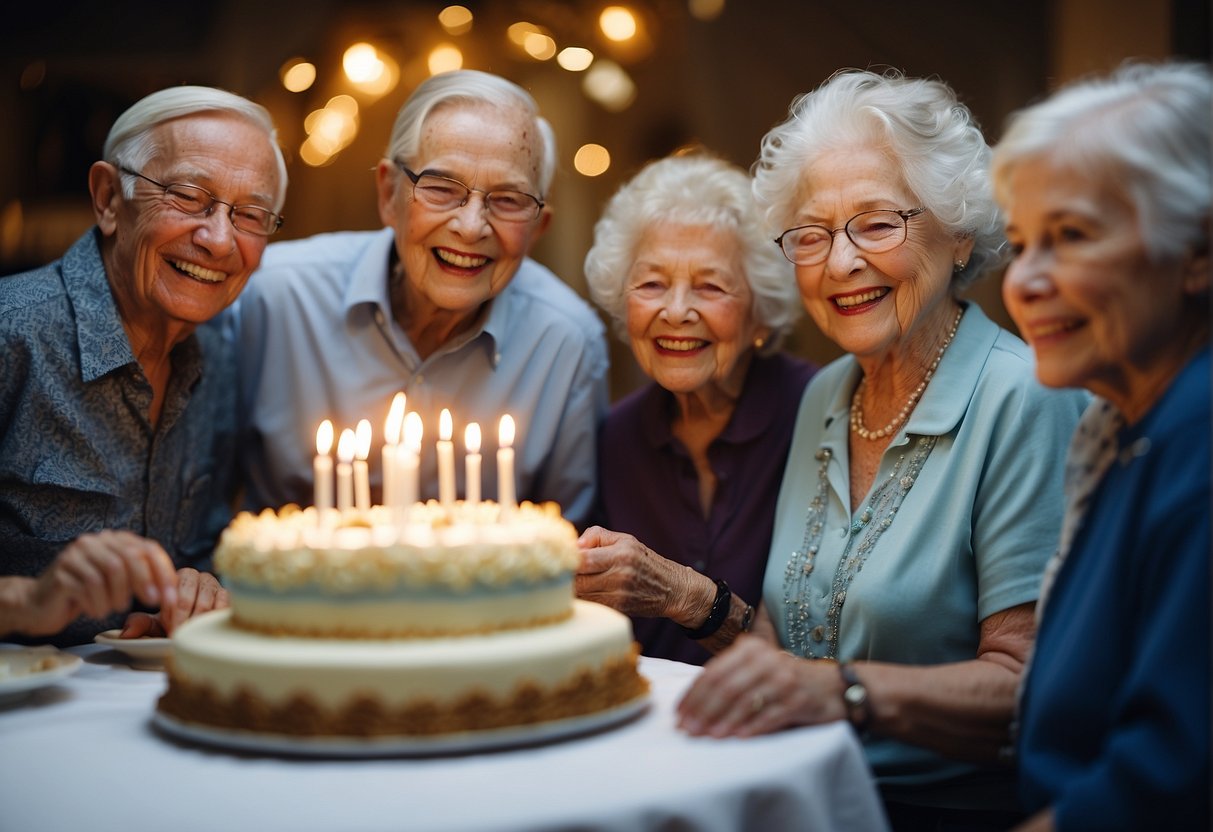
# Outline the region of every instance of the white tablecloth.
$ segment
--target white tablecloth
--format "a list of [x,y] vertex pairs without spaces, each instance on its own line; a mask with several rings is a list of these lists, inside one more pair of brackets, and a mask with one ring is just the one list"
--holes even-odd
[[532,747],[446,757],[335,760],[252,755],[172,741],[153,729],[149,721],[166,681],[162,671],[134,669],[112,650],[91,646],[71,650],[86,659],[79,671],[14,703],[0,704],[0,829],[99,832],[160,828],[174,832],[258,830],[353,832],[360,830],[578,831],[707,830],[831,830],[886,830],[874,786],[854,734],[840,723],[745,740],[690,738],[674,727],[674,706],[699,668],[663,660],[641,659],[641,670],[652,683],[651,705],[640,718],[603,732]]

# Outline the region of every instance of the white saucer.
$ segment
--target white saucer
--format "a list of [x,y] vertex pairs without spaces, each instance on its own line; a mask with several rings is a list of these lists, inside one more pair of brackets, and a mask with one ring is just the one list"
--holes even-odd
[[0,651],[0,663],[6,667],[6,675],[0,675],[0,704],[19,698],[32,691],[49,685],[75,672],[82,664],[81,657],[46,646]]
[[183,721],[157,710],[152,719],[154,725],[176,738],[242,751],[302,756],[351,758],[385,756],[431,756],[475,752],[533,745],[586,734],[627,721],[648,708],[648,694],[613,708],[579,717],[530,725],[429,737],[399,736],[358,738],[294,736],[228,729]]
[[125,639],[119,637],[121,630],[113,629],[96,635],[94,641],[124,654],[135,663],[143,665],[162,664],[172,653],[172,642],[170,638],[152,637]]

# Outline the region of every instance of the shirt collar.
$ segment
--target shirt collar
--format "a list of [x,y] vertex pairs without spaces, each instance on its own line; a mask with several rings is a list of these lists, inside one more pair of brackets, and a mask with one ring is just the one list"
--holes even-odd
[[[377,232],[354,266],[352,277],[346,289],[343,302],[346,319],[350,320],[360,307],[369,306],[380,312],[385,321],[394,321],[389,291],[390,265],[395,260],[394,229],[389,227]],[[509,331],[511,299],[511,288],[517,275],[488,306],[488,314],[481,313],[471,329],[457,338],[453,348],[467,344],[484,336],[485,346],[494,367],[500,362],[500,346],[507,342],[501,335]]]
[[[944,354],[929,385],[899,433],[938,436],[948,433],[960,422],[976,389],[985,361],[999,333],[999,329],[975,303],[968,303],[953,341]],[[851,400],[862,373],[860,366],[853,356],[846,356],[849,366],[826,411],[823,447],[838,455],[844,451],[848,436]],[[841,421],[842,431],[829,430]],[[895,437],[893,444],[901,444]]]
[[94,227],[76,242],[62,258],[62,272],[65,291],[75,313],[76,336],[80,355],[81,379],[87,384],[119,368],[135,362],[127,333],[121,321],[100,253],[99,242],[100,231]]

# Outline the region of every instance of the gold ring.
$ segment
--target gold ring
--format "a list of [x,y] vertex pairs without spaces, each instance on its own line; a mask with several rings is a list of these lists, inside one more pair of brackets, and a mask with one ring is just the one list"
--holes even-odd
[[750,704],[750,709],[752,714],[756,714],[762,710],[765,706],[766,702],[765,696],[760,692],[755,692],[752,696]]

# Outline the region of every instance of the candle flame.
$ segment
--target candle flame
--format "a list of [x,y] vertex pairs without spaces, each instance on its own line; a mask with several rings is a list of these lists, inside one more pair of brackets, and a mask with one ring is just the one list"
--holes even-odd
[[511,415],[507,414],[501,417],[499,428],[499,443],[500,447],[510,447],[514,441],[515,435],[515,425]]
[[449,409],[444,408],[440,413],[439,438],[442,441],[451,441],[453,434],[453,426],[452,417]]
[[357,459],[364,461],[368,459],[372,440],[372,428],[370,423],[367,419],[362,419],[357,423],[355,434],[355,454]]
[[419,452],[421,447],[423,435],[423,424],[420,415],[415,411],[411,411],[406,414],[404,425],[404,441],[406,446],[415,452]]
[[326,419],[321,422],[318,428],[316,435],[316,444],[317,454],[322,456],[329,454],[332,448],[334,432],[333,424],[330,420]]
[[354,431],[345,428],[341,433],[338,441],[337,456],[340,463],[347,464],[351,463],[355,454],[356,437]]
[[465,433],[465,449],[468,454],[479,454],[481,446],[481,430],[477,422],[471,422],[466,426]]
[[406,395],[402,392],[397,392],[393,398],[385,425],[385,442],[391,445],[396,445],[400,440],[402,426],[406,408]]

